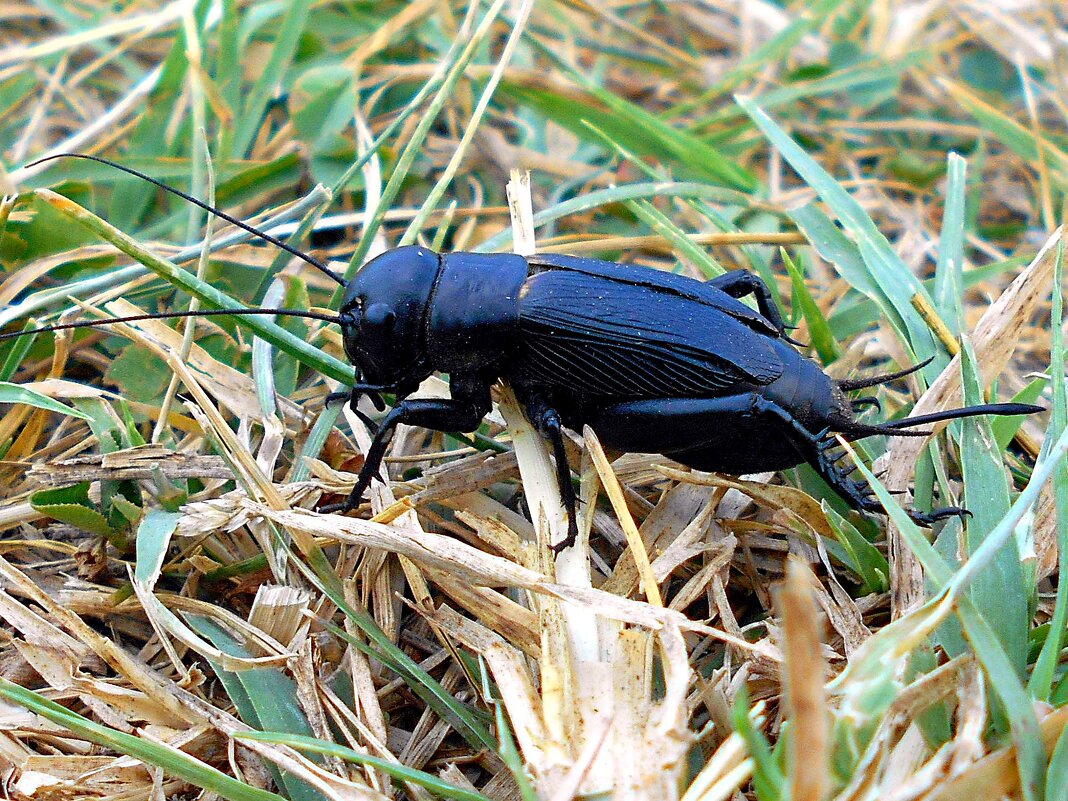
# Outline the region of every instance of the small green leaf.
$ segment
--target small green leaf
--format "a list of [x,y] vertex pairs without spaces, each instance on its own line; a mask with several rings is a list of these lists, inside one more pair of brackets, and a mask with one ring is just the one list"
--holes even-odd
[[43,506],[67,504],[78,504],[90,508],[94,508],[89,499],[90,482],[86,481],[71,486],[38,491],[31,496],[31,505],[38,506]]
[[125,521],[132,525],[140,521],[144,513],[143,508],[120,495],[116,495],[111,500],[112,508],[118,512]]
[[33,407],[66,415],[86,420],[90,419],[88,415],[78,410],[68,406],[45,395],[29,388],[7,382],[0,382],[0,403],[29,405]]
[[31,505],[35,510],[56,520],[104,537],[109,537],[114,533],[106,517],[96,510],[77,504],[38,505],[31,500]]
[[781,249],[781,256],[790,276],[796,301],[806,321],[812,344],[824,364],[830,364],[840,356],[840,350],[831,332],[827,321],[804,281],[804,277],[800,269],[785,249]]
[[748,693],[743,686],[736,695],[732,711],[732,722],[736,731],[746,744],[750,758],[754,761],[753,776],[753,783],[758,801],[778,801],[785,798],[786,778],[774,758],[768,741],[764,734],[756,728],[750,716],[750,702]]
[[137,529],[135,578],[139,581],[151,586],[155,583],[163,564],[172,535],[183,515],[155,509],[149,509]]

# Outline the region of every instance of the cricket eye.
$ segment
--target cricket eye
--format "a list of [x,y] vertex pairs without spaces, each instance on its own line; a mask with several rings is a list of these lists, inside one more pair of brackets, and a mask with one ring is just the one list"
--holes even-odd
[[392,329],[396,320],[396,314],[386,303],[377,303],[370,306],[366,311],[364,315],[364,320],[368,325],[388,331]]

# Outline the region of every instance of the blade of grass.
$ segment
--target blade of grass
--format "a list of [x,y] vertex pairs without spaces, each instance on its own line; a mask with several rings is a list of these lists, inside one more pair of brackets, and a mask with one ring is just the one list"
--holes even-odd
[[[671,230],[670,240],[675,242],[679,252],[687,254],[692,262],[710,279],[725,273],[726,269],[708,253],[694,244],[678,227],[645,200],[642,209],[652,209],[655,215],[645,214],[646,222],[650,224],[655,216],[658,230]],[[670,178],[665,171],[647,163],[625,148],[587,120],[585,124],[621,156],[650,179],[665,182]],[[750,264],[764,280],[779,308],[783,307],[776,278],[761,248],[743,245],[740,249]],[[718,210],[700,198],[690,198],[686,200],[690,207],[703,216],[722,232],[741,232],[740,228]],[[644,201],[631,200],[626,203],[633,213],[639,214],[637,204]],[[664,226],[664,220],[668,220],[668,225]]]
[[[1038,145],[1034,132],[983,100],[959,84],[943,78],[937,81],[969,113],[979,122],[983,130],[996,138],[1030,165],[1039,161]],[[1044,138],[1041,143],[1043,154],[1052,172],[1051,176],[1062,191],[1068,184],[1068,153],[1051,142],[1049,138]]]
[[484,658],[479,655],[479,671],[482,682],[482,695],[493,705],[496,727],[499,743],[499,755],[512,775],[518,787],[521,801],[538,801],[537,793],[532,784],[516,742],[511,723],[505,713],[504,704],[491,690],[488,669]]
[[752,174],[694,135],[674,127],[648,111],[597,86],[568,65],[559,55],[543,47],[541,52],[564,70],[596,102],[547,89],[506,81],[502,82],[501,93],[522,106],[535,109],[545,117],[561,125],[583,140],[596,141],[590,134],[591,127],[596,127],[641,156],[667,161],[683,176],[745,192],[755,191],[758,183]]
[[[1027,643],[1030,617],[1029,606],[1033,588],[1025,578],[1018,548],[1009,545],[1001,549],[984,572],[972,581],[969,593],[977,611],[997,635],[1018,676],[1023,679],[1027,656]],[[962,419],[960,440],[965,506],[972,514],[966,525],[967,553],[974,553],[1010,508],[1009,492],[1001,452],[994,450],[994,438],[987,418]],[[962,383],[965,405],[976,405],[985,402],[971,345],[965,339],[962,351]]]
[[[172,46],[162,64],[159,79],[148,96],[145,110],[140,116],[127,144],[126,153],[152,161],[160,161],[179,152],[183,140],[178,137],[168,137],[162,132],[176,129],[174,115],[179,113],[183,118],[188,112],[188,105],[177,102],[184,90],[186,78],[190,69],[189,48],[185,27],[179,25]],[[142,182],[131,185],[127,191],[112,194],[107,217],[121,230],[131,230],[135,228],[156,195],[156,188]],[[196,27],[202,28],[210,4],[202,2],[195,4],[192,11],[196,16]]]
[[[426,139],[438,116],[480,44],[491,30],[494,22],[505,4],[505,0],[494,0],[472,35],[450,65],[443,81],[423,115],[398,159],[383,191],[374,215],[365,227],[360,241],[352,256],[344,275],[346,280],[350,280],[363,263],[373,243],[376,234],[382,223],[386,210],[391,207],[416,158],[421,152]],[[336,304],[340,299],[340,290],[334,293],[332,304]]]
[[954,602],[967,636],[989,679],[989,685],[1000,700],[1009,719],[1023,794],[1028,801],[1039,801],[1043,795],[1045,757],[1037,719],[1032,702],[996,635],[973,605],[966,590],[975,577],[983,571],[1013,536],[1016,527],[1037,499],[1042,487],[1055,471],[1068,451],[1068,432],[1064,432],[1033,471],[1031,479],[1010,509],[962,568],[955,574],[908,517],[894,498],[860,460],[853,458],[863,477],[872,487],[891,519],[921,563],[942,599]]
[[[296,683],[279,668],[262,668],[232,672],[213,662],[212,666],[245,723],[253,728],[275,730],[293,737],[305,737],[312,739],[313,732],[299,703]],[[193,630],[210,641],[222,652],[238,658],[249,658],[253,655],[214,620],[205,616],[186,614],[185,619]],[[292,801],[323,801],[324,797],[319,791],[297,778],[272,766],[272,771]]]
[[[384,661],[400,676],[404,678],[409,688],[434,710],[442,719],[448,721],[467,742],[477,748],[487,748],[496,751],[497,744],[488,730],[476,716],[416,663],[408,654],[392,642],[368,613],[353,607],[339,595],[332,595],[333,590],[324,589],[330,598],[368,638],[375,647],[368,652]],[[321,625],[356,648],[367,649],[367,645],[357,640],[344,630],[324,621]]]
[[[642,182],[592,191],[557,204],[534,214],[533,222],[536,228],[570,215],[584,213],[600,207],[633,199],[660,197],[685,198],[701,198],[729,204],[747,205],[751,198],[737,191],[694,182]],[[497,252],[508,248],[512,242],[512,228],[508,227],[472,249],[477,253]]]
[[[7,382],[20,368],[33,345],[36,339],[36,335],[16,339],[10,343],[8,352],[0,368],[0,382]],[[35,321],[31,320],[23,326],[23,330],[27,331],[37,327]]]
[[[869,327],[883,316],[877,305],[870,297],[855,296],[852,302],[847,298],[836,310],[829,320],[832,331],[840,341],[852,338]],[[1009,272],[1028,264],[1030,256],[1018,256],[970,270],[962,275],[963,288],[968,289],[992,278]],[[924,282],[929,292],[936,291],[935,283],[929,280]]]
[[[1004,452],[1025,422],[1027,418],[1023,416],[1006,416],[994,418],[991,423],[997,449],[1001,452]],[[1009,399],[1012,403],[1039,404],[1050,381],[1045,377],[1038,377]]]
[[[863,90],[867,88],[897,83],[908,70],[931,59],[931,53],[925,49],[895,56],[893,62],[887,65],[879,56],[838,70],[827,75],[807,80],[795,80],[783,86],[768,89],[760,94],[760,105],[766,110],[780,108],[793,109],[801,101]],[[736,129],[723,127],[745,117],[744,111],[732,105],[726,104],[701,118],[692,131],[699,134],[709,131],[710,138],[725,140],[725,146],[729,146],[727,136],[733,138],[736,142],[741,140]],[[716,94],[724,96],[729,89]]]
[[[144,266],[133,265],[110,270],[100,275],[67,283],[61,286],[33,293],[25,299],[0,310],[0,327],[52,305],[125,283],[150,272]],[[330,196],[325,187],[317,185],[305,196],[290,206],[264,220],[256,227],[280,237],[283,231],[275,231],[287,221],[303,213],[308,207],[328,201]],[[170,260],[176,264],[183,264],[198,258],[205,248],[211,253],[255,239],[251,233],[240,230],[223,237],[215,237],[209,242],[196,243],[175,253]]]
[[754,723],[754,718],[759,717],[761,713],[755,708],[751,709],[748,692],[743,685],[736,695],[731,714],[732,722],[736,733],[740,735],[746,745],[750,757],[753,761],[753,785],[758,801],[779,801],[786,798],[786,780],[781,768],[774,758],[767,739]]
[[257,73],[257,77],[251,88],[243,93],[245,102],[237,118],[229,154],[232,157],[242,157],[249,151],[263,120],[276,88],[280,84],[296,53],[297,47],[306,25],[312,0],[292,0],[285,5],[285,15],[274,25],[264,27],[277,32],[277,37],[272,45],[267,63]]
[[890,571],[886,557],[879,549],[865,538],[848,520],[837,513],[825,500],[822,507],[835,534],[837,542],[843,551],[843,562],[862,579],[864,594],[887,592],[889,588],[889,579]]
[[0,403],[7,404],[24,404],[36,408],[86,420],[91,420],[89,415],[75,408],[68,406],[41,393],[23,386],[4,381],[0,385]]
[[39,715],[79,737],[161,769],[166,773],[182,779],[231,801],[286,801],[280,795],[245,784],[177,749],[98,724],[4,678],[0,678],[0,696]]
[[935,276],[934,301],[941,317],[955,337],[960,335],[963,316],[961,300],[963,294],[962,277],[964,254],[967,161],[955,153],[950,153],[948,159],[946,195]]
[[647,201],[643,200],[626,201],[626,206],[653,231],[668,240],[679,257],[695,265],[706,278],[713,278],[723,274],[727,271],[702,248],[686,235],[673,221]]
[[[827,203],[843,226],[854,237],[866,280],[862,280],[857,288],[871,296],[891,319],[896,319],[903,343],[915,354],[928,355],[942,353],[931,331],[912,305],[912,297],[918,294],[930,303],[930,298],[925,287],[906,266],[858,203],[780,127],[749,98],[740,96],[736,100],[769,140],[812,189]],[[936,362],[925,368],[924,374],[932,380],[941,370],[946,358],[943,353],[941,366]],[[808,206],[810,217],[816,214],[814,207]],[[843,274],[849,281],[851,276]]]
[[309,460],[317,458],[333,429],[341,410],[341,404],[335,404],[324,408],[317,418],[312,428],[304,442],[294,463],[294,467],[289,479],[292,483],[306,480],[310,474]]
[[[638,153],[660,159],[669,156],[683,172],[716,184],[724,184],[730,188],[745,192],[756,191],[760,182],[748,171],[699,138],[666,122],[662,118],[598,85],[592,80],[589,73],[576,68],[564,58],[562,50],[555,50],[534,39],[539,51],[565,75],[598,101],[608,111],[592,118],[596,125]],[[582,137],[585,125],[584,116],[597,113],[596,105],[575,104],[574,99],[560,96],[550,90],[532,89],[512,84],[530,105],[537,105],[546,98],[552,98],[561,108],[551,109],[550,118]]]
[[[1050,621],[1050,632],[1035,663],[1029,685],[1032,695],[1039,700],[1049,700],[1054,678],[1059,666],[1061,650],[1068,624],[1068,574],[1068,464],[1061,463],[1053,481],[1058,524],[1058,583],[1053,616]],[[1068,395],[1065,384],[1065,349],[1063,331],[1063,317],[1064,311],[1063,288],[1064,241],[1059,242],[1054,271],[1051,317],[1051,367],[1053,405],[1051,422],[1044,445],[1044,450],[1063,437],[1068,425]],[[1063,736],[1057,750],[1063,745]]]
[[420,786],[442,797],[466,801],[489,801],[488,797],[478,792],[450,784],[429,773],[402,765],[396,762],[361,753],[345,746],[312,737],[283,732],[267,731],[250,731],[237,734],[234,739],[263,742],[286,745],[300,751],[335,757],[356,764],[370,766],[399,780]]
[[780,255],[790,277],[794,292],[794,298],[806,321],[811,342],[824,365],[829,364],[839,358],[841,351],[831,331],[827,321],[804,281],[804,277],[801,270],[785,249],[780,248]]
[[413,244],[429,216],[437,207],[442,197],[452,181],[478,130],[479,125],[498,86],[506,68],[511,61],[523,32],[533,6],[533,0],[523,0],[516,10],[513,26],[501,54],[470,118],[464,127],[463,134],[442,174],[421,205],[418,212],[399,241],[399,245]]
[[844,0],[816,0],[799,8],[785,27],[766,42],[749,53],[712,87],[699,96],[679,104],[668,111],[668,116],[673,117],[685,114],[718,98],[725,97],[728,92],[760,71],[767,69],[768,65],[782,61],[805,36],[818,27],[842,4]]

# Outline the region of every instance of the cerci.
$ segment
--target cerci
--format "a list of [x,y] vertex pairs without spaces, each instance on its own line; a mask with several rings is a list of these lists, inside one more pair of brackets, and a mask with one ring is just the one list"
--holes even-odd
[[[358,371],[351,397],[353,407],[363,393],[393,392],[398,400],[380,424],[349,499],[323,511],[346,511],[358,507],[373,478],[378,476],[387,445],[398,423],[445,431],[467,432],[476,429],[491,407],[491,386],[501,378],[511,385],[533,424],[552,445],[560,488],[569,516],[568,537],[556,549],[572,544],[576,533],[576,504],[561,429],[590,425],[606,445],[624,451],[662,454],[693,468],[737,474],[784,469],[807,462],[852,506],[862,512],[881,510],[869,486],[842,468],[834,434],[853,439],[873,435],[926,435],[912,426],[971,415],[1032,413],[1041,407],[1018,404],[986,404],[875,425],[857,422],[853,406],[876,401],[867,397],[851,402],[846,392],[891,380],[911,371],[837,383],[793,346],[765,283],[741,269],[706,282],[648,268],[563,255],[439,254],[416,245],[392,249],[366,264],[346,287],[339,317],[345,349]],[[408,396],[433,372],[450,374],[450,399],[413,399]],[[956,506],[908,513],[920,525],[967,512]],[[739,300],[746,295],[755,296],[756,311]]]

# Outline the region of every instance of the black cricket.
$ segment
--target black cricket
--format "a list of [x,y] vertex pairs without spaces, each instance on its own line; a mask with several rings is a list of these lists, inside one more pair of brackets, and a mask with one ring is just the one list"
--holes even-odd
[[[473,432],[491,408],[491,388],[498,380],[508,381],[535,427],[550,442],[569,523],[567,538],[553,547],[558,551],[575,543],[576,501],[561,429],[591,426],[606,446],[624,451],[662,454],[695,469],[735,474],[779,470],[808,462],[856,511],[882,511],[870,486],[844,467],[835,434],[853,440],[873,435],[927,436],[913,426],[981,414],[1014,415],[1041,411],[1043,407],[1006,403],[977,405],[875,425],[858,422],[854,409],[877,400],[848,397],[847,392],[891,381],[922,367],[865,379],[836,381],[794,347],[767,287],[757,276],[740,269],[706,282],[649,268],[571,256],[458,253],[440,254],[416,245],[393,249],[367,263],[346,286],[338,317],[282,309],[245,309],[235,314],[286,313],[328,319],[341,325],[345,350],[356,369],[356,384],[345,393],[353,410],[365,394],[382,410],[381,392],[394,393],[397,402],[380,422],[353,491],[344,502],[321,508],[328,513],[358,509],[372,480],[379,476],[385,452],[398,423],[447,432]],[[317,260],[141,173],[104,161],[177,194],[299,256],[341,283],[342,279]],[[434,372],[450,375],[450,399],[410,399],[419,384]],[[958,506],[908,513],[920,525],[968,513]],[[756,310],[741,302],[746,295],[755,297]],[[188,317],[187,312],[144,317]],[[234,314],[233,309],[193,313]],[[108,323],[101,321],[38,330]]]
[[[346,287],[340,317],[346,350],[365,384],[352,389],[350,404],[368,390],[396,392],[398,402],[382,421],[351,496],[328,511],[356,509],[379,468],[394,429],[399,422],[441,431],[474,431],[491,408],[490,387],[502,378],[511,385],[532,423],[552,445],[560,490],[569,516],[568,536],[556,549],[571,546],[576,535],[576,502],[561,429],[591,426],[605,445],[622,451],[660,453],[695,469],[736,474],[780,470],[808,462],[852,507],[862,512],[882,511],[870,487],[839,464],[844,456],[834,435],[855,439],[873,435],[926,436],[931,432],[908,430],[913,426],[980,414],[1029,414],[1042,408],[1023,404],[985,404],[874,425],[857,422],[854,407],[877,402],[871,397],[852,401],[845,393],[899,378],[920,367],[867,379],[837,382],[793,346],[767,286],[755,275],[740,269],[706,282],[648,268],[563,255],[439,254],[415,245],[392,250],[367,263]],[[433,371],[450,374],[450,399],[407,399]],[[922,525],[967,512],[957,506],[925,512],[910,510],[910,518]],[[740,302],[747,294],[755,297],[758,311]]]

